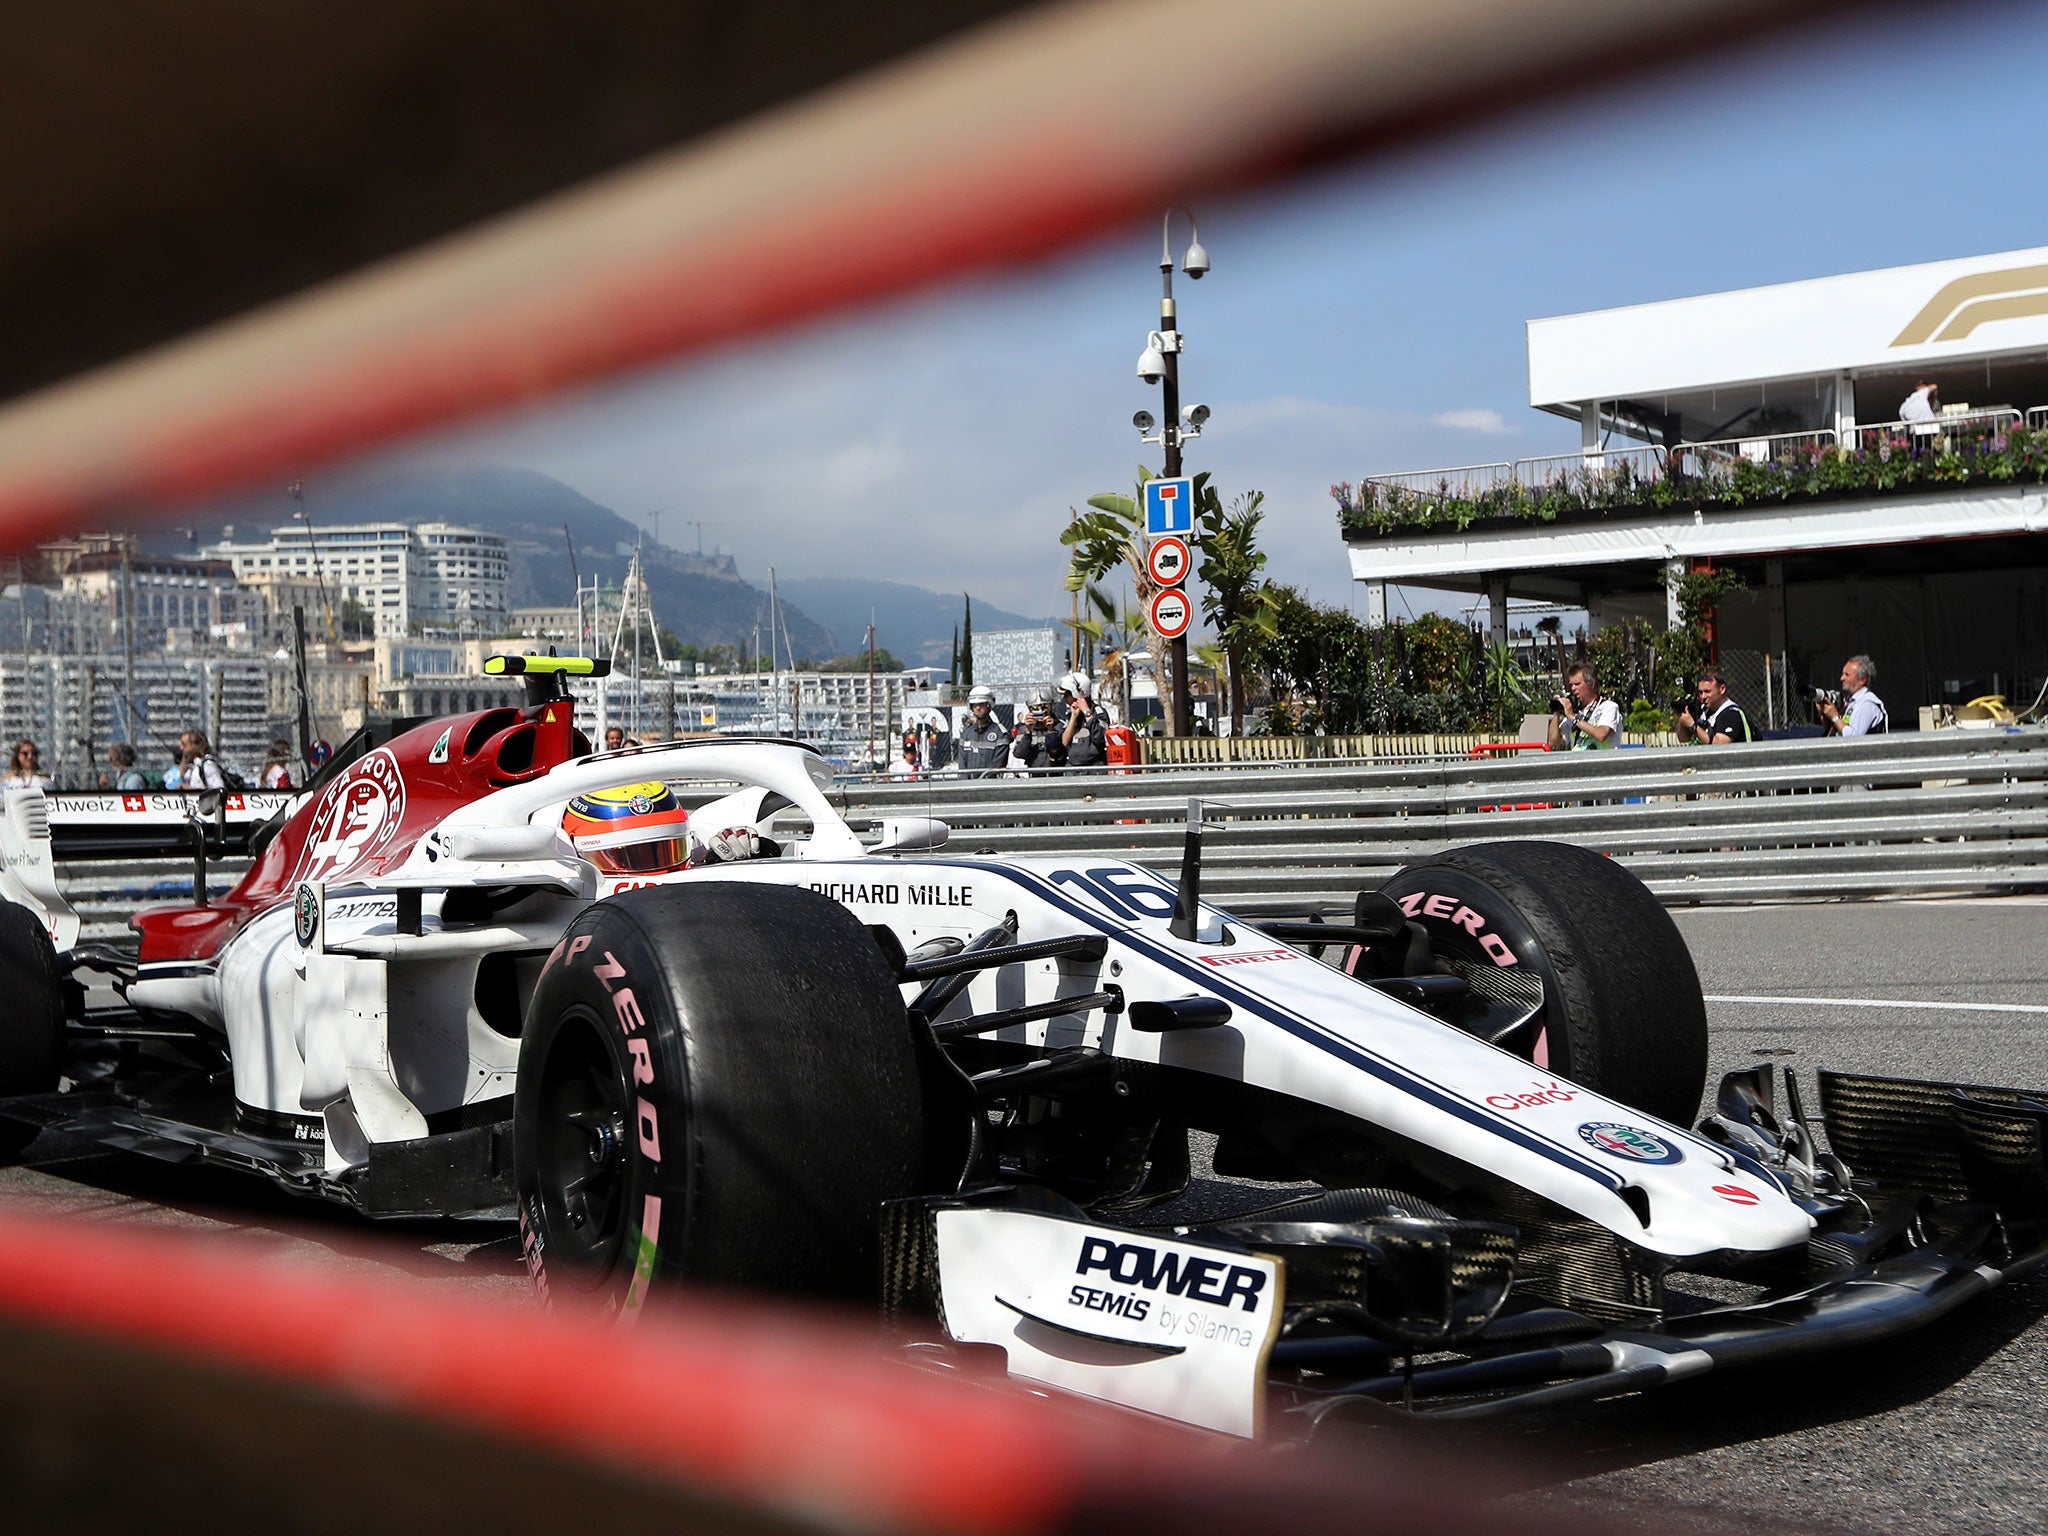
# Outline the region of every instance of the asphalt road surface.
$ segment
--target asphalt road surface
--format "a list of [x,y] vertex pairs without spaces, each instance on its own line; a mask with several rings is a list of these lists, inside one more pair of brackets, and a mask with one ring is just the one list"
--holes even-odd
[[[1916,1335],[1795,1371],[1715,1377],[1638,1397],[1461,1433],[1474,1450],[1504,1454],[1517,1469],[1514,1498],[1654,1505],[1661,1536],[1691,1523],[1860,1532],[2034,1533],[2048,1526],[2048,1275],[2012,1284]],[[1774,1059],[1810,1076],[1816,1067],[2048,1088],[2048,901],[2013,899],[1853,903],[1678,911],[1710,1001],[1712,1075]],[[183,1229],[318,1266],[401,1271],[430,1286],[519,1296],[526,1290],[512,1237],[502,1229],[445,1223],[378,1227],[230,1175],[173,1168],[44,1136],[21,1167],[0,1171],[0,1202],[38,1212]]]

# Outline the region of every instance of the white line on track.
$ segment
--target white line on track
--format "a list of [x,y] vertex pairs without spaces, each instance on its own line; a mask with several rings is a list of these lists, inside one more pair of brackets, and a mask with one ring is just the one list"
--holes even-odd
[[1920,1010],[2034,1014],[2048,1014],[2048,1004],[1978,1003],[1885,999],[1743,995],[1706,995],[1705,1001],[1715,1003],[1864,1008],[1916,1009]]

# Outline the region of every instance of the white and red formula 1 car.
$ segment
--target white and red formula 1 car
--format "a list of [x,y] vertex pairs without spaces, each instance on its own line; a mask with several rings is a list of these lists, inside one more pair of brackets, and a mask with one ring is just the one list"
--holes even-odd
[[[0,909],[0,1116],[9,1152],[46,1126],[166,1158],[232,1165],[375,1215],[515,1218],[539,1289],[625,1311],[674,1279],[875,1301],[963,1343],[1001,1347],[1015,1374],[1238,1435],[1281,1429],[1363,1400],[1449,1417],[1622,1393],[1728,1365],[1805,1356],[1917,1326],[2044,1257],[2044,1099],[2009,1090],[1822,1074],[1823,1153],[1789,1074],[1777,1103],[1770,1067],[1732,1075],[1695,1131],[1707,1053],[1700,984],[1677,930],[1636,880],[1596,855],[1556,843],[1481,844],[1412,865],[1338,924],[1247,922],[1200,901],[1200,812],[1175,883],[1128,861],[947,856],[941,824],[900,820],[865,845],[832,805],[828,766],[800,743],[716,739],[594,755],[574,729],[562,674],[589,662],[504,658],[528,674],[529,704],[358,736],[268,829],[251,872],[223,900],[138,913],[139,953],[85,945],[37,854],[39,807],[27,791],[0,816],[13,902]],[[1190,1132],[1202,1132],[1235,1210],[1189,1221]],[[119,1006],[85,1008],[87,972],[111,981]]]

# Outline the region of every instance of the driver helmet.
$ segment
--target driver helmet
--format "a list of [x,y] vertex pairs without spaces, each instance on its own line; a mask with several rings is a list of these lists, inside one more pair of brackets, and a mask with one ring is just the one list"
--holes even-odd
[[993,705],[995,701],[995,695],[993,689],[984,685],[977,685],[971,689],[968,695],[968,702],[971,707],[976,704],[986,704]]
[[667,872],[685,867],[689,860],[689,839],[686,831],[687,813],[666,782],[651,781],[590,792],[571,799],[564,811],[561,828],[580,856],[594,864],[601,872],[615,874]]

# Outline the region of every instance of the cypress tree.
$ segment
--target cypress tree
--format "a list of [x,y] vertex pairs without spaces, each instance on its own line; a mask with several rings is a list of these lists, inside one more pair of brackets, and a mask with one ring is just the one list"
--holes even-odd
[[971,688],[974,684],[973,633],[972,626],[971,597],[963,593],[964,615],[961,637],[960,659],[961,683]]

